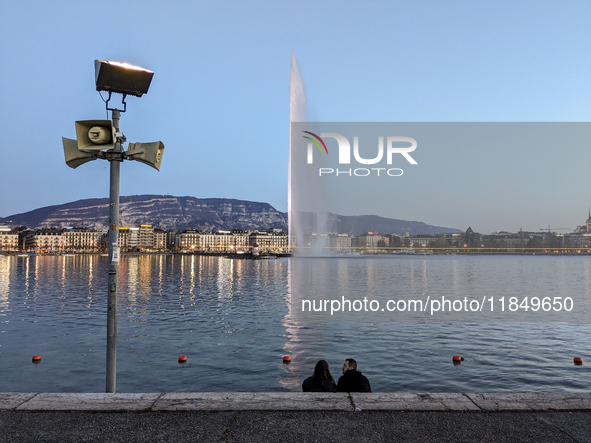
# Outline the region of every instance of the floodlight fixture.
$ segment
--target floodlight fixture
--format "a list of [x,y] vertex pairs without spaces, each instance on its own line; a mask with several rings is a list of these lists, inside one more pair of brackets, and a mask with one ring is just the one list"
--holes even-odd
[[95,60],[95,74],[96,90],[119,93],[126,95],[131,95],[139,97],[148,92],[149,87],[154,73],[146,69],[126,63],[123,63],[111,61]]

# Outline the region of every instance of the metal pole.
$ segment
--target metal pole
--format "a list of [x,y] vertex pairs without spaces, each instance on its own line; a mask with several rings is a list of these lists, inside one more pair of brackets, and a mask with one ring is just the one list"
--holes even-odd
[[[106,379],[106,393],[116,393],[116,368],[117,346],[117,277],[119,257],[119,249],[118,245],[119,231],[119,196],[120,168],[121,158],[110,159],[110,208],[109,231],[109,254],[108,279],[107,333]],[[119,125],[120,111],[115,109],[112,113],[113,126],[118,133]],[[122,148],[121,143],[116,142],[114,152],[121,152]]]

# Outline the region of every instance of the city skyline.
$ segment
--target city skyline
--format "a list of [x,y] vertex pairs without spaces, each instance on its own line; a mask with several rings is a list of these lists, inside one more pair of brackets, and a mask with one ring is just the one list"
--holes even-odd
[[[27,230],[59,230],[63,231],[81,229],[96,232],[107,232],[108,228],[106,224],[96,221],[91,216],[92,224],[74,215],[75,222],[66,222],[68,218],[58,214],[71,211],[67,204],[62,207],[58,206],[41,208],[31,211],[30,217],[36,218],[36,222],[27,222],[23,216],[28,214],[14,214],[22,217],[15,222],[8,218],[0,219],[0,231],[14,231],[23,228]],[[143,219],[134,218],[121,223],[119,229],[123,230],[132,229],[138,230],[142,227],[150,227],[166,232],[191,230],[206,233],[225,232],[231,230],[260,232],[277,230],[287,232],[287,214],[277,211],[273,215],[280,215],[281,228],[265,226],[261,228],[256,221],[250,226],[244,217],[237,223],[241,226],[232,226],[232,222],[227,220],[218,226],[211,224],[202,225],[197,221],[190,226],[178,227],[171,227],[170,213],[164,225],[150,217]],[[418,222],[427,228],[423,231],[415,226],[414,232],[404,232],[413,229],[407,228],[397,231],[391,228],[381,229],[366,221],[363,229],[354,229],[347,232],[338,229],[337,223],[325,232],[318,232],[320,235],[333,234],[360,235],[372,233],[399,236],[429,236],[448,235],[473,231],[471,225],[467,222],[467,228],[433,226]],[[543,235],[540,231],[559,236],[577,234],[591,235],[591,207],[588,211],[588,217],[573,229],[550,226],[532,230],[516,229],[509,230],[501,229],[489,232],[475,232],[481,235],[518,235],[522,233]],[[44,219],[34,215],[35,211],[53,209],[47,213],[51,223]],[[406,221],[389,219],[377,216],[368,216],[378,220],[406,222]],[[247,202],[255,205],[272,206],[263,202]],[[317,233],[314,229],[310,230],[306,228],[306,234]],[[133,198],[149,197],[153,198],[159,196],[133,196]],[[88,207],[79,207],[82,212],[88,211]],[[240,205],[246,201],[235,201]],[[215,212],[210,206],[207,210]],[[125,200],[131,197],[121,196]],[[338,217],[343,217],[338,214],[332,214]],[[218,199],[229,201],[233,199]],[[107,206],[103,204],[95,207]],[[70,202],[75,204],[81,202]]]
[[[122,167],[121,194],[171,194],[268,202],[280,212],[287,211],[287,169],[289,118],[289,76],[291,52],[297,57],[307,94],[310,121],[404,122],[582,122],[591,121],[591,28],[591,5],[573,0],[560,5],[530,1],[489,5],[468,1],[450,4],[434,1],[422,1],[411,4],[301,3],[299,8],[271,3],[215,5],[203,2],[178,2],[174,8],[163,8],[157,3],[105,3],[105,11],[112,11],[113,29],[93,20],[92,4],[29,5],[8,2],[0,7],[0,34],[4,61],[0,99],[6,104],[0,112],[4,160],[0,172],[0,217],[81,199],[108,196],[106,161],[92,162],[73,171],[64,164],[61,137],[74,137],[74,120],[105,118],[105,107],[94,87],[94,58],[135,63],[156,72],[149,93],[140,99],[130,97],[120,126],[130,142],[163,140],[166,148],[160,173],[127,161]],[[541,150],[531,145],[517,150],[485,152],[457,149],[438,157],[417,148],[418,169],[440,168],[441,175],[425,174],[417,188],[402,181],[398,195],[387,192],[382,216],[464,229],[465,219],[478,232],[522,229],[533,231],[548,225],[575,229],[591,204],[588,194],[591,182],[586,170],[591,161],[589,149],[561,146]]]

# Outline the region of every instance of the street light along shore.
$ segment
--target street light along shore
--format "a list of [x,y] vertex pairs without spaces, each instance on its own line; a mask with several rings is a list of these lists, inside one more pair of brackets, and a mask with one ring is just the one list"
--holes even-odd
[[[120,113],[126,111],[126,95],[139,97],[147,93],[154,73],[146,69],[125,63],[109,61],[95,60],[95,75],[96,91],[108,91],[108,97],[105,101],[107,112],[111,110],[111,120],[88,120],[75,122],[76,139],[62,138],[66,165],[74,169],[83,164],[98,159],[108,160],[110,164],[110,205],[109,228],[108,278],[107,327],[106,384],[106,393],[116,393],[117,324],[117,279],[119,256],[119,203],[120,163],[126,160],[137,160],[159,170],[161,165],[164,145],[161,141],[149,143],[129,143],[127,151],[122,150],[126,139],[119,126]],[[110,108],[109,103],[113,93],[122,94],[123,109]]]

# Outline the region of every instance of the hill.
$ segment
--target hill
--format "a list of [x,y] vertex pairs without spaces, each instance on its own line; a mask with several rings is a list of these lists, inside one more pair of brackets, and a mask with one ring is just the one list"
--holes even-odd
[[[251,229],[264,230],[275,228],[287,230],[287,214],[278,211],[267,203],[221,198],[199,198],[187,196],[181,197],[166,195],[138,195],[134,196],[121,196],[120,201],[120,226],[134,226],[142,224],[151,224],[164,230],[203,229]],[[0,224],[12,226],[26,226],[31,228],[81,226],[97,230],[106,230],[108,224],[109,198],[86,199],[68,203],[40,208],[28,212],[0,218]],[[355,216],[344,216],[336,214],[329,214],[328,231],[356,234],[367,231],[396,234],[407,232],[411,234],[431,234],[445,232],[462,232],[457,229],[428,225],[422,222],[398,220],[371,215]],[[303,220],[309,220],[307,228],[312,229],[312,217],[309,213]]]

